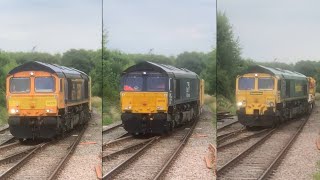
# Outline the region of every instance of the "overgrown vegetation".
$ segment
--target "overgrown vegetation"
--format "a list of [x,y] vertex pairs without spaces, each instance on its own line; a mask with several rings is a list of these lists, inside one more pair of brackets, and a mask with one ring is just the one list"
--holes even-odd
[[[318,81],[320,81],[320,61],[305,60],[301,60],[295,63],[288,64],[279,62],[262,62],[258,60],[249,59],[245,59],[241,57],[241,49],[239,43],[239,39],[234,37],[232,27],[225,13],[218,12],[217,19],[217,86],[217,111],[229,111],[235,113],[236,108],[235,105],[235,84],[236,76],[242,73],[250,66],[259,64],[265,66],[284,69],[299,72],[305,75],[310,77],[314,77]],[[320,92],[320,83],[317,83],[317,91]]]
[[92,87],[93,85],[92,94],[94,96],[100,96],[100,106],[98,101],[98,97],[94,99],[93,106],[99,110],[99,106],[101,110],[101,93],[97,87],[103,81],[99,81],[99,78],[101,78],[101,74],[99,75],[96,74],[100,71],[96,68],[102,67],[96,65],[101,64],[101,51],[99,50],[96,51],[79,49],[72,49],[62,54],[54,54],[35,52],[10,52],[0,51],[0,124],[4,124],[7,123],[6,97],[5,91],[6,87],[5,84],[5,80],[8,72],[15,67],[30,61],[39,61],[41,62],[57,64],[78,69],[90,75],[92,79]]

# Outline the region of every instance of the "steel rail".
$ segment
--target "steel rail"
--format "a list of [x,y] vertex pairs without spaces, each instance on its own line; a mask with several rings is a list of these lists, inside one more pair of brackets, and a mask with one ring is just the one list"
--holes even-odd
[[37,147],[32,147],[27,149],[14,153],[15,154],[11,154],[1,159],[0,160],[0,164],[4,164],[8,162],[11,162],[19,157],[23,156],[25,154],[29,153],[30,151],[35,149]]
[[296,140],[299,135],[307,122],[308,121],[310,116],[309,115],[296,132],[290,139],[284,148],[279,152],[277,156],[274,160],[264,172],[259,178],[259,180],[263,180],[268,179],[268,178],[273,171],[274,170],[277,168],[283,158],[287,153],[293,144]]
[[138,158],[148,147],[156,141],[159,137],[153,137],[150,141],[137,151],[137,152],[132,155],[127,159],[117,166],[104,175],[102,179],[105,180],[110,179],[115,175],[122,169],[131,162]]
[[223,144],[218,144],[217,149],[220,150],[224,149],[233,145],[238,144],[242,142],[246,141],[252,138],[257,137],[266,132],[270,131],[270,129],[267,129],[263,130],[253,134],[240,139],[238,139],[229,143]]
[[111,159],[113,157],[123,153],[126,152],[136,149],[141,146],[147,143],[151,140],[153,139],[147,139],[147,140],[133,144],[123,148],[117,151],[110,154],[109,154],[102,156],[102,160],[105,161],[107,159]]
[[6,131],[9,130],[9,127],[6,127],[0,130],[0,134],[2,134]]
[[13,141],[17,138],[14,137],[12,137],[8,139],[1,143],[0,142],[0,147],[5,145],[12,141]]
[[178,146],[175,150],[167,160],[165,164],[163,165],[161,169],[156,175],[156,176],[152,179],[157,180],[164,176],[165,172],[172,164],[182,150],[185,145],[188,141],[194,130],[199,120],[197,119],[189,130],[183,138]]
[[217,173],[219,177],[219,174],[223,174],[223,172],[234,164],[238,161],[243,158],[255,149],[264,142],[274,133],[276,129],[272,129],[265,135],[260,139],[252,145],[243,151],[238,155],[225,164],[217,170]]
[[247,129],[244,128],[242,128],[231,132],[220,135],[217,136],[217,143],[220,144],[228,139],[241,133]]
[[59,172],[63,167],[69,159],[75,150],[81,139],[85,131],[87,126],[85,126],[81,131],[77,137],[73,142],[71,146],[68,148],[69,150],[62,160],[59,163],[51,174],[48,179],[50,180],[54,179],[58,176]]
[[126,137],[115,138],[117,139],[108,142],[102,145],[103,150],[104,149],[115,144],[131,138],[134,136],[124,136]]
[[42,149],[44,147],[50,143],[48,141],[47,143],[43,143],[39,145],[38,144],[36,148],[35,148],[29,153],[25,156],[13,166],[9,169],[0,175],[0,179],[7,179],[10,175],[12,173],[17,170],[22,166],[28,162],[28,160],[38,152],[38,150]]
[[107,133],[119,127],[123,126],[122,122],[121,124],[116,125],[111,127],[104,130],[103,129],[103,134]]
[[239,123],[238,119],[237,121],[232,122],[217,129],[217,132],[222,130],[228,127],[229,127],[234,124]]

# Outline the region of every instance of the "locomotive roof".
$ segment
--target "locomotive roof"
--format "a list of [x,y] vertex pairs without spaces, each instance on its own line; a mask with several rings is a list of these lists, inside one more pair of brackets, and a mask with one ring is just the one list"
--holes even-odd
[[265,73],[277,76],[282,77],[286,79],[297,79],[306,80],[307,77],[304,75],[298,72],[286,70],[278,68],[272,68],[260,65],[256,65],[249,68],[246,73]]
[[196,78],[198,78],[198,75],[192,71],[189,70],[184,68],[179,68],[169,65],[161,64],[148,61],[143,61],[126,69],[123,73],[124,74],[132,72],[141,71],[154,71],[168,74],[169,76],[173,75],[176,77]]
[[58,75],[58,77],[77,78],[83,78],[87,79],[88,77],[89,76],[85,73],[81,71],[76,69],[58,65],[57,64],[53,64],[45,63],[37,61],[31,61],[16,67],[9,72],[8,74],[11,75],[19,72],[26,71],[43,71],[51,73],[54,73]]

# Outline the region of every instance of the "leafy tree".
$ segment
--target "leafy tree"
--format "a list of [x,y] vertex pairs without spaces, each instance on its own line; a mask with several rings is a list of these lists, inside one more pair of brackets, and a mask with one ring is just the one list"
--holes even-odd
[[95,56],[95,52],[94,51],[79,49],[81,50],[72,49],[64,53],[61,59],[61,64],[68,67],[72,67],[76,69],[80,70],[88,74],[89,74],[92,69],[93,69],[95,65],[94,63],[95,61],[99,61],[99,59],[94,59],[98,56]]
[[185,52],[183,53],[178,55],[176,59],[176,66],[181,68],[185,68],[190,70],[194,72],[199,75],[202,71],[204,69],[205,65],[204,61],[206,61],[207,55],[203,53],[191,52]]
[[239,67],[243,66],[243,62],[240,55],[242,50],[240,49],[238,39],[235,39],[233,33],[232,28],[227,17],[225,13],[218,12],[217,17],[217,51],[216,55],[217,59],[217,93],[224,96],[230,98],[228,99],[233,99],[234,95],[235,84],[235,80],[236,76],[239,72]]

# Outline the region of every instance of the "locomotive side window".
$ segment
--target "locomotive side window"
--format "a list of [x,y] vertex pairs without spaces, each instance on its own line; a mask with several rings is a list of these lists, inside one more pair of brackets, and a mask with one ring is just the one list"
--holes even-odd
[[36,77],[35,80],[35,91],[38,92],[54,92],[54,78],[52,77]]
[[281,92],[281,85],[282,87],[281,80],[278,80],[278,84],[277,84],[279,92],[280,90]]
[[270,90],[274,89],[274,79],[272,78],[259,78],[258,81],[258,89],[261,90]]
[[240,79],[239,77],[238,85],[238,89],[241,90],[253,90],[255,87],[255,80],[254,78],[242,77]]
[[126,91],[142,91],[143,85],[143,80],[142,76],[126,76],[125,78],[124,76],[123,83],[123,90]]
[[10,81],[10,92],[13,93],[26,93],[30,92],[30,78],[11,78]]
[[291,80],[286,80],[286,97],[290,97],[291,96],[290,91],[291,86],[289,85],[291,84],[290,81]]
[[63,92],[63,82],[61,78],[60,81],[60,92]]
[[166,87],[166,77],[153,76],[149,76],[148,78],[147,76],[147,91],[165,91]]
[[175,99],[180,99],[180,79],[176,79],[176,94]]

